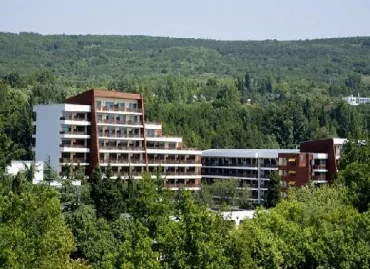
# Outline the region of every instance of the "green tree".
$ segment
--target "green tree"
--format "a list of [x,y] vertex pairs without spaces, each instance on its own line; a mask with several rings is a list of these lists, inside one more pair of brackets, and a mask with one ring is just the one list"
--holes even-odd
[[159,243],[163,245],[162,258],[163,268],[232,268],[229,264],[229,258],[225,253],[225,247],[227,242],[229,230],[227,225],[220,215],[214,213],[209,211],[204,207],[197,205],[192,198],[191,194],[186,191],[181,191],[178,196],[176,204],[175,221],[170,222],[168,231]]
[[280,202],[281,198],[281,185],[280,181],[281,181],[280,177],[277,171],[273,171],[270,175],[269,183],[268,188],[265,199],[265,206],[268,208],[274,207]]
[[74,244],[72,234],[65,224],[60,209],[60,205],[55,191],[43,185],[37,185],[35,186],[30,186],[29,190],[18,194],[14,193],[4,193],[1,185],[0,188],[0,267],[5,268],[67,268],[71,267],[69,255],[74,249]]

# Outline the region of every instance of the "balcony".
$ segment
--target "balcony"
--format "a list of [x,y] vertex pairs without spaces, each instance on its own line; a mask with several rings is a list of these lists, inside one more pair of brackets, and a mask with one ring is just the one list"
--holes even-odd
[[326,164],[315,164],[314,166],[313,164],[313,169],[318,170],[326,170],[327,168]]
[[142,125],[142,123],[138,121],[127,120],[125,121],[110,119],[98,119],[97,122],[98,123],[114,124],[119,125]]
[[118,133],[107,133],[99,132],[99,136],[102,137],[119,138],[144,138],[143,135],[127,134],[129,135],[125,134],[124,135],[117,132]]
[[178,176],[189,175],[196,176],[200,175],[200,173],[196,171],[192,172],[178,172],[180,171],[172,172],[167,171],[162,173],[166,176]]
[[313,176],[312,179],[313,182],[323,183],[327,183],[327,180],[325,176]]
[[87,135],[87,133],[83,131],[60,131],[60,134],[64,134],[75,135]]
[[101,163],[110,164],[108,163],[113,164],[145,164],[145,160],[137,160],[121,159],[103,159],[100,161]]
[[261,167],[268,168],[277,168],[277,165],[275,164],[271,164],[268,163],[264,164],[260,164]]
[[138,151],[144,151],[144,148],[142,147],[133,147],[117,146],[104,146],[100,145],[100,150],[121,150]]
[[129,108],[115,107],[117,106],[113,107],[101,106],[103,107],[96,107],[97,112],[98,111],[121,112],[125,112],[138,113],[142,113],[142,109],[138,108]]
[[72,158],[74,159],[66,158],[61,158],[61,163],[87,163],[89,162],[85,159],[81,158]]
[[160,159],[150,159],[149,158],[148,163],[153,164],[196,164],[198,163],[194,160],[172,160],[166,159],[168,160]]
[[167,188],[179,188],[177,189],[185,188],[194,188],[201,187],[199,186],[201,185],[192,183],[186,184],[187,183],[181,184],[174,184],[166,183],[165,186]]
[[86,117],[81,117],[77,116],[71,117],[73,116],[63,116],[59,118],[61,119],[59,120],[63,120],[78,121],[87,121]]
[[87,145],[75,144],[61,144],[60,147],[65,147],[80,148],[87,148]]

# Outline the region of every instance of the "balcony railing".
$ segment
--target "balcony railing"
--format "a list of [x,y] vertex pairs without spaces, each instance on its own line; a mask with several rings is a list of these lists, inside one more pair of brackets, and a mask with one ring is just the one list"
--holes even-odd
[[263,167],[270,168],[275,168],[278,166],[275,164],[262,164],[259,166]]
[[103,163],[120,164],[145,164],[145,160],[136,160],[120,159],[101,159],[100,162]]
[[76,117],[68,116],[64,116],[60,117],[60,120],[64,120],[79,121],[86,121],[86,118],[84,117],[80,117],[74,116]]
[[203,165],[208,166],[217,166],[234,167],[257,167],[257,163],[235,163],[237,164],[229,163],[212,162],[207,162],[207,161],[203,163]]
[[180,184],[175,184],[167,183],[166,182],[165,187],[170,188],[190,188],[199,187],[199,184],[190,183],[186,184],[188,183]]
[[123,138],[143,138],[143,135],[135,135],[131,134],[125,135],[127,134],[123,135],[118,133],[114,134],[116,133],[111,134],[113,133],[107,133],[99,132],[99,136],[102,137]]
[[192,172],[178,172],[180,171],[172,172],[166,171],[162,173],[166,176],[177,176],[188,175],[192,175],[196,176],[201,174],[196,171]]
[[142,147],[132,147],[116,146],[104,146],[100,145],[100,150],[104,149],[109,150],[125,150],[138,151],[142,151],[145,149]]
[[127,120],[125,121],[109,119],[98,119],[97,122],[100,123],[116,124],[125,125],[142,125],[142,123],[138,121]]
[[147,161],[151,164],[196,164],[198,163],[194,160],[172,160],[154,159],[150,159]]
[[327,180],[325,176],[313,176],[312,179],[314,181],[326,181]]
[[142,113],[142,109],[138,108],[130,108],[114,107],[110,107],[105,106],[101,107],[97,107],[96,110],[99,111],[112,111],[125,112]]
[[85,159],[81,158],[72,158],[74,159],[66,158],[62,158],[61,161],[63,163],[87,163],[89,162]]
[[87,148],[87,145],[73,144],[61,144],[60,147],[65,147],[80,148]]
[[60,134],[64,134],[77,135],[87,135],[87,133],[83,131],[60,131]]
[[313,169],[327,169],[327,168],[326,164],[321,164],[317,165],[313,165]]

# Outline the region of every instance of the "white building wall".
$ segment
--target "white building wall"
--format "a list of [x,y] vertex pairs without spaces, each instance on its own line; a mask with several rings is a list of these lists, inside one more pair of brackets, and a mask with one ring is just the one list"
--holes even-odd
[[53,105],[35,105],[32,111],[36,112],[36,133],[35,138],[36,144],[34,148],[36,161],[47,161],[49,156],[50,156],[51,165],[55,170],[59,172],[60,170],[59,160],[60,156],[60,145],[61,137],[60,139],[61,123],[60,118],[64,109],[65,105],[63,104],[57,104]]
[[[12,161],[10,166],[8,166],[6,170],[7,174],[12,175],[17,175],[17,173],[21,171],[25,171],[26,169],[31,167],[32,163],[31,161]],[[35,172],[33,180],[32,184],[36,184],[42,182],[44,174],[43,171],[44,166],[44,162],[40,161],[39,162],[35,162]]]

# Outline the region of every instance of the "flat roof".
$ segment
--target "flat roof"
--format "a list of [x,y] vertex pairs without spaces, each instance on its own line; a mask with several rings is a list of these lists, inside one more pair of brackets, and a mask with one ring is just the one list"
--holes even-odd
[[278,154],[281,153],[299,153],[299,149],[210,149],[202,152],[202,157],[223,157],[246,158],[278,158]]

